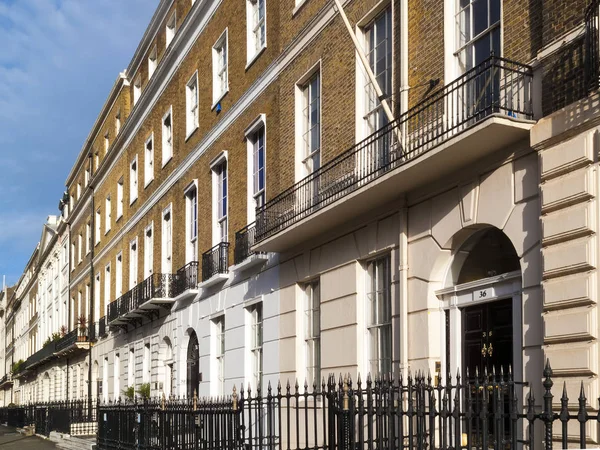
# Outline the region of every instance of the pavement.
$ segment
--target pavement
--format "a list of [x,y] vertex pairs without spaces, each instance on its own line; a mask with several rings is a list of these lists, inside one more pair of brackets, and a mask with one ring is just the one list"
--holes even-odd
[[16,432],[16,428],[3,426],[0,426],[0,450],[42,450],[57,449],[54,443],[48,440],[34,436],[25,437]]

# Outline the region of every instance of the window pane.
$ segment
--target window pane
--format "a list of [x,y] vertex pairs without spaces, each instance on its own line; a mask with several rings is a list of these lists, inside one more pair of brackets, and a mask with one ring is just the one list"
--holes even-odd
[[481,38],[476,41],[474,45],[475,55],[475,65],[478,65],[487,59],[490,55],[491,49],[490,34],[486,34]]
[[473,20],[474,36],[476,36],[480,33],[484,31],[488,26],[488,15],[487,0],[476,0],[473,4]]
[[500,0],[489,0],[490,4],[490,25],[492,25],[500,21]]

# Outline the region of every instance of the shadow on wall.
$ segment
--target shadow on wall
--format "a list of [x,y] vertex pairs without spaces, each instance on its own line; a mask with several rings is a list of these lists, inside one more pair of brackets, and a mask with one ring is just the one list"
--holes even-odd
[[544,61],[542,71],[542,111],[544,116],[548,115],[558,110],[587,96],[587,92],[585,70],[585,36],[583,33],[576,40],[564,46]]

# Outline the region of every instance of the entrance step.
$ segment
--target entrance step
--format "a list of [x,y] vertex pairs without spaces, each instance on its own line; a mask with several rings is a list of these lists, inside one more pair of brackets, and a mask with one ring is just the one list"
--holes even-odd
[[56,443],[57,447],[64,450],[95,450],[96,446],[96,437],[74,437],[66,434],[51,432],[49,438],[52,442]]

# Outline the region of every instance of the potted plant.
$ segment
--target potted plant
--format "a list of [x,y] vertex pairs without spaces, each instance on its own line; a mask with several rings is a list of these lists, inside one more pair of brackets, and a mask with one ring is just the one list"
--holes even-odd
[[62,327],[61,325],[59,332],[62,338],[63,337],[67,334],[67,327],[63,325]]
[[122,392],[124,396],[125,396],[127,400],[132,402],[134,400],[135,396],[135,388],[132,384],[132,386],[127,386]]
[[85,316],[81,315],[78,320],[78,326],[79,330],[78,337],[78,342],[86,342],[87,340],[87,321]]
[[143,400],[148,400],[150,397],[150,383],[142,383],[140,387],[137,392]]

